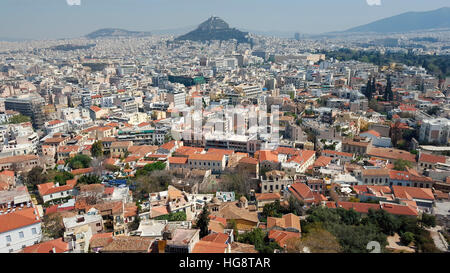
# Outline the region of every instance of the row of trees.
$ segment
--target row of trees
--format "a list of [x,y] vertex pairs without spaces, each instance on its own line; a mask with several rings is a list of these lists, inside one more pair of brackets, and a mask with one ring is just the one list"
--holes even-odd
[[61,185],[65,185],[66,181],[74,178],[73,174],[65,171],[49,170],[48,169],[45,173],[43,168],[38,166],[34,166],[25,176],[24,182],[30,190],[37,190],[37,185],[42,184],[48,182],[56,182]]
[[372,63],[379,66],[388,65],[392,63],[401,63],[410,66],[421,66],[432,73],[437,75],[441,78],[445,78],[446,76],[450,76],[450,55],[419,55],[408,53],[401,53],[389,52],[382,54],[377,51],[366,51],[346,49],[341,49],[334,51],[320,51],[328,57],[343,61],[354,60],[364,62]]
[[288,200],[288,206],[286,207],[282,206],[281,204],[277,199],[275,202],[267,204],[263,207],[263,212],[261,213],[262,221],[266,221],[267,217],[281,217],[285,214],[292,213],[298,216],[304,215],[303,214],[303,209],[304,203],[295,198],[291,196]]
[[[377,91],[376,84],[374,76],[371,80],[369,77],[368,83],[367,81],[366,87],[363,93],[367,98],[369,102],[370,101],[372,100],[374,96]],[[383,97],[384,101],[393,101],[394,97],[392,89],[392,84],[390,76],[388,76],[386,86],[384,90]]]
[[[383,210],[370,210],[365,218],[359,213],[353,210],[346,210],[342,208],[333,209],[320,207],[310,209],[306,221],[302,221],[302,231],[308,235],[312,230],[314,235],[316,233],[321,233],[325,230],[335,237],[341,248],[341,252],[350,253],[361,253],[368,252],[367,246],[369,242],[374,241],[380,243],[383,251],[387,243],[387,236],[391,236],[397,233],[401,236],[403,242],[407,243],[414,242],[417,247],[417,252],[438,252],[428,232],[424,227],[435,226],[435,220],[434,216],[425,214],[419,219],[412,217],[392,215]],[[323,251],[335,250],[335,244],[323,245]]]
[[130,182],[136,185],[136,190],[133,191],[137,200],[140,200],[148,196],[149,193],[154,192],[167,190],[168,186],[172,180],[172,174],[165,170],[166,164],[158,161],[154,163],[145,165],[142,169],[139,169],[136,173],[134,177]]
[[9,121],[10,124],[17,124],[26,122],[30,122],[31,121],[30,117],[20,114],[18,115],[16,115],[10,118]]

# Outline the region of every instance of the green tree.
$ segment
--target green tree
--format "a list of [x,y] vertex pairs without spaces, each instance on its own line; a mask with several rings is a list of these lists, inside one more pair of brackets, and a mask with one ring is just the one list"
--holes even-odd
[[400,222],[395,216],[389,213],[384,210],[375,210],[369,209],[368,215],[369,216],[363,220],[367,220],[370,223],[372,223],[379,227],[382,232],[387,235],[394,235],[394,234],[399,228],[401,223]]
[[103,156],[103,146],[101,141],[97,141],[92,145],[91,150],[91,152],[92,156],[96,157],[100,157]]
[[146,197],[149,193],[167,190],[169,184],[172,180],[172,176],[169,172],[163,171],[154,171],[147,175],[142,175],[135,177],[132,181],[136,186],[136,190],[132,191],[136,199],[142,199]]
[[74,176],[72,173],[65,171],[48,170],[47,173],[47,177],[48,181],[52,181],[57,182],[61,185],[65,185],[67,180],[70,180],[74,178]]
[[435,227],[436,225],[436,217],[432,215],[425,213],[423,213],[421,219],[420,218],[420,222],[423,226],[430,227]]
[[162,215],[155,218],[155,220],[159,220],[176,221],[186,221],[187,217],[186,213],[183,211],[178,211],[178,212],[166,214],[167,215]]
[[159,170],[165,170],[166,166],[166,164],[162,162],[158,161],[158,162],[147,164],[141,169],[137,170],[136,175],[136,177],[149,175],[151,172]]
[[77,183],[82,184],[97,184],[101,183],[101,180],[99,176],[92,174],[86,174],[88,175],[84,175],[77,180]]
[[43,172],[43,168],[38,166],[35,166],[27,173],[25,179],[25,183],[29,189],[36,190],[37,190],[37,185],[47,182],[47,177]]
[[206,205],[203,208],[203,209],[196,224],[198,226],[196,227],[200,229],[200,237],[203,237],[209,234],[209,229],[208,228],[210,219],[209,218],[209,212]]
[[393,101],[393,97],[392,84],[390,76],[390,74],[387,79],[387,84],[385,89],[384,98],[385,101]]
[[402,233],[400,237],[401,243],[405,245],[409,245],[410,243],[414,241],[414,234],[410,232],[404,232],[406,233]]
[[283,215],[280,213],[281,207],[279,200],[276,200],[276,201],[272,203],[266,204],[263,208],[262,216],[265,218],[270,217],[280,217]]
[[286,240],[286,251],[289,253],[303,253],[307,252],[314,253],[338,253],[342,251],[342,249],[338,242],[337,238],[329,232],[323,229],[319,228],[314,228],[307,233],[303,238],[294,238]]
[[87,168],[90,167],[92,159],[88,156],[79,154],[81,155],[77,155],[67,160],[68,162],[69,167],[73,169]]
[[26,122],[30,122],[31,121],[30,117],[20,114],[18,115],[16,115],[10,118],[9,121],[10,124],[17,124]]
[[412,168],[412,163],[406,160],[400,159],[399,159],[394,162],[394,169],[400,171],[406,171],[408,166],[409,169],[410,168]]

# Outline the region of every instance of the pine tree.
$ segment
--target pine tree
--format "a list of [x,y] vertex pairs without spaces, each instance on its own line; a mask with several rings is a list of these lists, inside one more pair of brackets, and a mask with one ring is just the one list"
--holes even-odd
[[92,156],[97,157],[99,157],[103,155],[103,146],[101,141],[97,141],[92,145],[91,150],[91,152]]

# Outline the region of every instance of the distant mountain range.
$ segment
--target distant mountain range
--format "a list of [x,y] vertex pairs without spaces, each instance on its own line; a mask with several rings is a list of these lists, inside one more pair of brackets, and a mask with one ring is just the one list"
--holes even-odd
[[436,10],[423,12],[409,12],[394,16],[383,19],[364,25],[352,28],[343,32],[360,32],[389,33],[410,32],[412,31],[427,30],[445,28],[450,28],[450,7],[445,7]]
[[226,40],[235,39],[239,42],[249,42],[248,36],[248,32],[243,32],[238,30],[234,28],[230,28],[228,24],[225,21],[218,17],[211,17],[202,23],[194,30],[178,37],[177,36],[176,40],[207,41],[214,40]]
[[104,38],[119,37],[142,37],[151,36],[151,32],[130,31],[122,29],[114,28],[105,28],[93,32],[85,36],[90,39]]

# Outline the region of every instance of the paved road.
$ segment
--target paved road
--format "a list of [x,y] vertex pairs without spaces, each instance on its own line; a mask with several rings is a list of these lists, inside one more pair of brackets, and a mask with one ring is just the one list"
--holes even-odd
[[441,229],[440,227],[436,227],[434,228],[430,228],[428,229],[435,244],[438,249],[444,252],[448,252],[448,245],[443,236],[437,231]]

